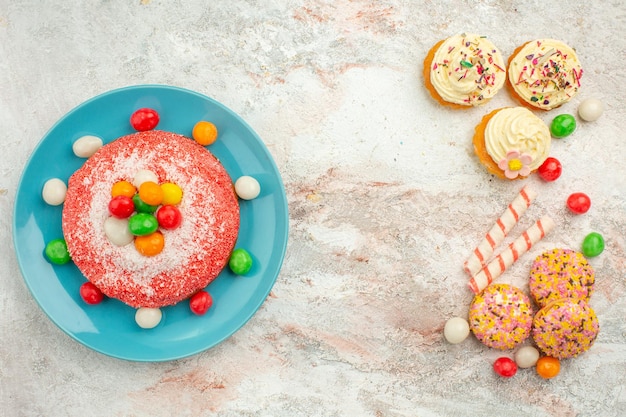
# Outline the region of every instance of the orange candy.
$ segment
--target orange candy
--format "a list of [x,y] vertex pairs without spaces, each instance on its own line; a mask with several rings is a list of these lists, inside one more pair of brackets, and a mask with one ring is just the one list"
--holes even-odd
[[159,254],[163,250],[164,246],[164,238],[161,232],[157,231],[148,235],[135,237],[134,245],[138,252],[145,256],[153,256]]
[[163,191],[160,185],[154,182],[150,181],[146,181],[140,185],[139,190],[139,196],[142,201],[147,204],[155,206],[160,205],[163,199]]
[[192,136],[195,141],[201,145],[205,146],[213,143],[216,141],[218,133],[216,126],[212,123],[207,121],[199,121],[194,127],[192,132]]
[[545,379],[549,379],[554,377],[558,375],[560,371],[560,362],[557,358],[546,356],[539,358],[536,364],[536,371],[541,377]]
[[127,181],[122,180],[113,184],[111,191],[111,197],[121,196],[125,196],[131,198],[135,195],[136,191],[137,191],[134,185]]

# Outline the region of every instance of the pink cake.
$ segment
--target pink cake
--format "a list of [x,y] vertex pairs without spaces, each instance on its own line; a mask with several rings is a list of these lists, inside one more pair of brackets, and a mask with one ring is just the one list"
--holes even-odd
[[[93,155],[70,177],[62,217],[63,233],[73,261],[85,277],[109,297],[116,298],[133,307],[160,307],[175,304],[207,286],[225,267],[236,242],[239,226],[239,206],[230,176],[218,160],[205,148],[189,138],[173,133],[153,130],[124,136],[102,147]],[[108,239],[104,231],[104,223],[111,215],[108,210],[112,185],[119,180],[131,181],[139,170],[148,170],[156,174],[160,183],[171,182],[182,188],[183,196],[178,208],[182,216],[182,223],[174,230],[161,230],[165,243],[162,251],[154,256],[144,256],[136,250],[133,244],[117,246]]]

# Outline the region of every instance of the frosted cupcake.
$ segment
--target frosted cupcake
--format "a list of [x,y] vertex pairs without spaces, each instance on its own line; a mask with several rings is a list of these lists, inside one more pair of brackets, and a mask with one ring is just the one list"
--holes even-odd
[[583,70],[574,50],[563,42],[551,39],[539,39],[524,44],[517,48],[509,59],[508,70],[508,87],[512,95],[523,105],[533,109],[550,110],[560,106],[567,102],[579,92]]
[[506,66],[501,53],[486,37],[474,34],[461,34],[442,40],[434,45],[425,58],[423,71],[425,86],[436,101],[443,105],[458,109],[467,109],[487,103],[504,85],[506,78]]

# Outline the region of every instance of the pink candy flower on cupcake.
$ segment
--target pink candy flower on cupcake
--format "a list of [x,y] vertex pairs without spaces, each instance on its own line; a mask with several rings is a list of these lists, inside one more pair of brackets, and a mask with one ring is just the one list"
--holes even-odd
[[527,177],[531,172],[530,164],[532,163],[533,159],[531,155],[525,153],[521,153],[516,150],[507,151],[506,157],[500,160],[498,164],[499,168],[504,171],[506,178],[514,179],[520,176]]

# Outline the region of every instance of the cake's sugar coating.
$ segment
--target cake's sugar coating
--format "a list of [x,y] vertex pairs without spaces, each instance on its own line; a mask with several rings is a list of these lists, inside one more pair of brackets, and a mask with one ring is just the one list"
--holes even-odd
[[547,355],[561,359],[574,357],[588,350],[593,344],[599,332],[599,322],[593,309],[583,300],[563,299],[554,301],[541,309],[535,316],[533,321],[532,336],[538,348]]
[[476,337],[484,344],[489,347],[502,350],[511,349],[518,345],[529,337],[532,324],[533,313],[529,298],[519,289],[508,284],[492,284],[479,294],[475,296],[470,306],[469,315],[470,328]]
[[594,270],[587,260],[581,253],[567,249],[553,249],[543,253],[536,258],[531,267],[529,285],[531,296],[539,307],[543,307],[555,300],[569,298],[588,300],[592,293],[595,280]]
[[[133,307],[159,307],[175,304],[208,285],[225,266],[236,242],[239,226],[239,208],[231,178],[217,159],[206,149],[187,137],[164,131],[148,131],[122,137],[103,147],[87,160],[83,166],[70,177],[62,219],[63,232],[73,261],[83,274],[109,297],[116,298]],[[173,182],[183,189],[183,198],[178,206],[183,218],[181,225],[175,230],[161,230],[166,241],[163,251],[155,256],[147,257],[140,254],[132,244],[121,247],[113,245],[105,236],[103,225],[107,217],[112,185],[118,180],[131,180],[139,169],[151,170],[158,176],[159,182]]]

